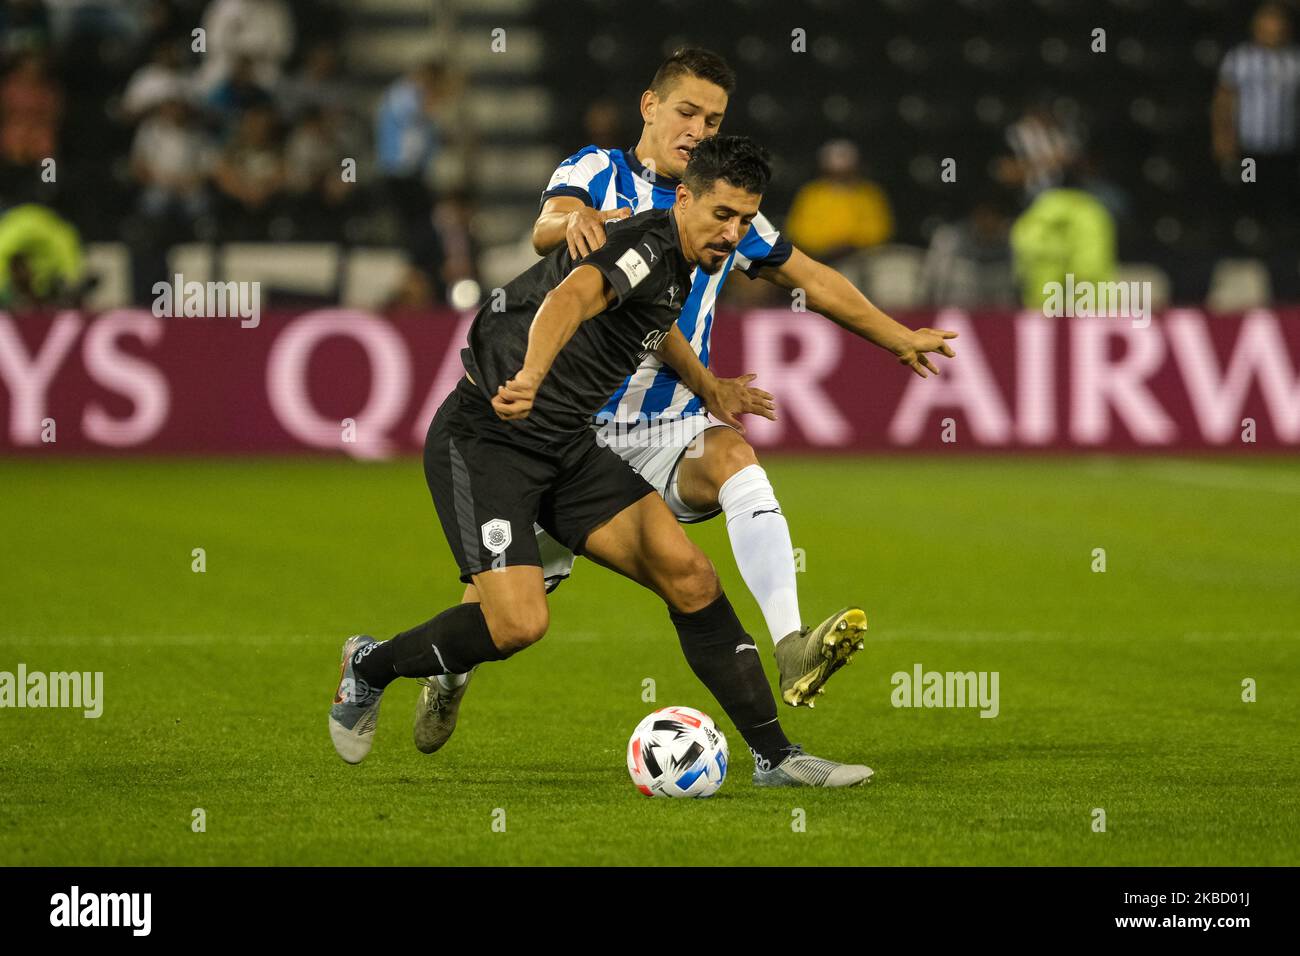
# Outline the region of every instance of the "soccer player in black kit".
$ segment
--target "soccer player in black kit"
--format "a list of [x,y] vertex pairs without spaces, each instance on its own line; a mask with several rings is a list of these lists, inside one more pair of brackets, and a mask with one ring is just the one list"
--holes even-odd
[[714,137],[695,147],[671,208],[651,210],[608,225],[606,245],[575,262],[563,245],[504,287],[504,308],[482,307],[471,328],[462,357],[467,373],[436,413],[426,440],[424,466],[433,501],[464,581],[474,583],[481,603],[461,603],[385,642],[360,634],[344,643],[340,680],[328,723],[336,750],[347,763],[359,763],[371,749],[383,691],[396,678],[465,673],[481,663],[503,659],[541,639],[549,625],[546,589],[533,528],[534,521],[568,548],[651,589],[665,600],[688,663],[744,737],[755,759],[754,783],[766,786],[846,786],[863,783],[873,772],[865,766],[840,764],[810,755],[786,739],[757,649],[722,591],[711,562],[685,534],[662,498],[610,448],[602,446],[590,424],[593,416],[648,352],[659,350],[674,328],[696,265],[712,273],[726,262],[753,219],[771,175],[764,152],[745,137]]

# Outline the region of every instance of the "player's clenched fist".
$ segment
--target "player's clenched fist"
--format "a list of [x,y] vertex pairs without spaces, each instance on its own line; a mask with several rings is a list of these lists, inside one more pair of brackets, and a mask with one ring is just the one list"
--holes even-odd
[[584,206],[570,213],[567,219],[565,238],[571,258],[577,260],[602,247],[606,241],[604,225],[608,221],[626,218],[631,215],[631,210],[626,208],[615,210],[599,210]]
[[498,388],[497,394],[492,398],[491,403],[498,417],[506,421],[526,418],[532,409],[540,379],[522,369],[517,375]]
[[912,331],[901,347],[896,350],[900,363],[908,366],[922,378],[927,377],[926,371],[938,376],[939,370],[925,353],[934,352],[951,358],[956,355],[946,341],[957,337],[958,333],[954,331],[921,328]]

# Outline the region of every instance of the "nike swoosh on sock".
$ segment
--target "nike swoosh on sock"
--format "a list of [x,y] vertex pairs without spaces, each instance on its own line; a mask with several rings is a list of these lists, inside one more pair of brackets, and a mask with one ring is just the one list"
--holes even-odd
[[739,653],[745,649],[754,649],[757,653],[758,647],[754,644],[740,644],[736,646],[735,653]]

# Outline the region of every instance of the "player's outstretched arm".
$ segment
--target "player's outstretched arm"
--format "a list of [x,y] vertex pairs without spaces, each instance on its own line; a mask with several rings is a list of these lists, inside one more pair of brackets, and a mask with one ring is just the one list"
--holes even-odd
[[579,266],[546,295],[531,324],[523,368],[499,390],[492,400],[494,411],[504,420],[523,419],[530,413],[538,388],[550,370],[556,357],[572,337],[582,323],[603,311],[616,300],[615,290],[595,266]]
[[952,358],[955,354],[946,340],[957,337],[957,332],[925,328],[913,330],[897,322],[879,309],[844,276],[832,268],[809,257],[796,248],[781,266],[763,268],[758,275],[785,289],[804,289],[808,307],[863,338],[895,354],[901,362],[924,379],[928,372],[936,375],[940,372],[926,353],[935,352]]
[[744,428],[738,416],[747,413],[757,414],[774,421],[776,417],[773,395],[748,385],[756,376],[750,373],[733,379],[720,379],[704,366],[678,326],[674,325],[656,353],[661,360],[676,372],[691,391],[703,400],[706,410],[720,421],[735,428],[743,434]]
[[607,221],[625,218],[632,214],[629,208],[602,211],[592,208],[574,196],[553,196],[545,202],[532,230],[532,244],[538,255],[545,255],[562,244],[567,244],[570,255],[575,261],[603,246],[606,240],[604,226]]

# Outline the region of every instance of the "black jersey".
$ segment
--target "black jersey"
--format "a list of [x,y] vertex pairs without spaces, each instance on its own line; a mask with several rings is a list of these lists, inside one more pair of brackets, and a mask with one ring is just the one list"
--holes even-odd
[[618,297],[605,311],[584,322],[561,351],[539,388],[529,418],[503,423],[518,427],[521,437],[544,443],[588,430],[592,418],[647,354],[657,349],[677,319],[690,288],[692,268],[682,252],[674,212],[669,208],[652,210],[606,224],[606,245],[575,262],[564,244],[503,287],[504,301],[490,299],[474,320],[462,358],[471,378],[488,398],[523,368],[530,327],[544,297],[579,265],[590,265],[600,270]]

